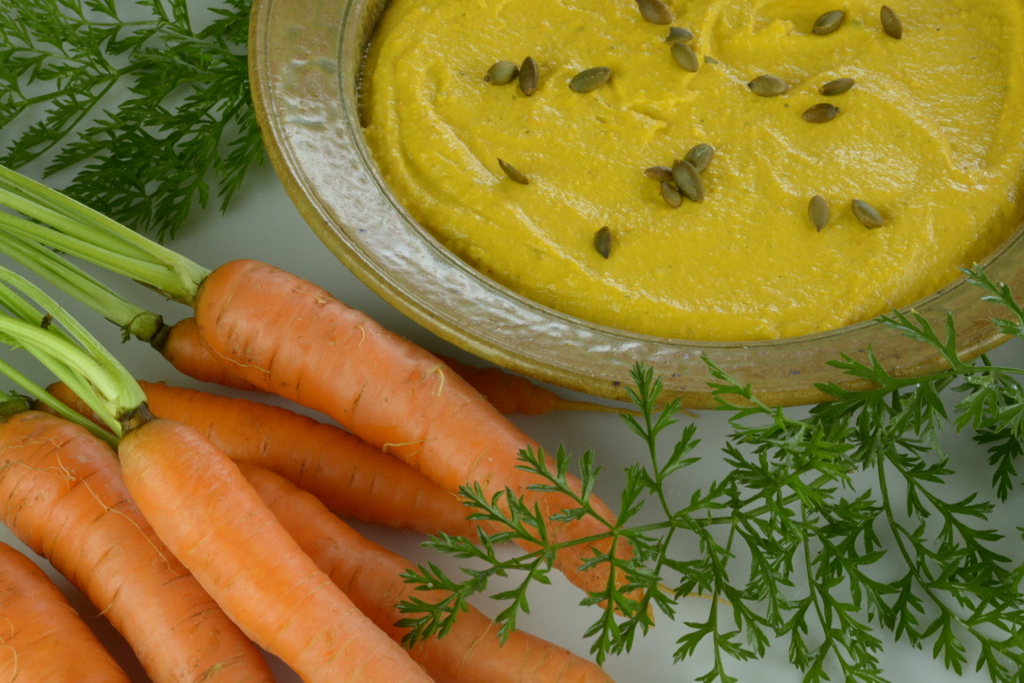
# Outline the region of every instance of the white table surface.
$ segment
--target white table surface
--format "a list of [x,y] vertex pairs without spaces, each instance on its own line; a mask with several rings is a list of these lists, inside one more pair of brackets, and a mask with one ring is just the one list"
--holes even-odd
[[[339,264],[301,219],[269,165],[252,172],[225,215],[212,208],[197,214],[170,246],[209,268],[233,258],[260,258],[304,277],[330,290],[341,300],[372,315],[380,323],[431,350],[471,358],[417,326],[371,292]],[[645,455],[640,443],[616,415],[564,411],[541,416],[512,418],[530,435],[552,452],[561,443],[576,456],[593,447],[603,471],[597,493],[613,505],[622,487],[622,469]],[[674,641],[687,630],[682,622],[704,618],[708,602],[696,597],[680,603],[676,621],[661,617],[656,628],[627,654],[609,659],[604,667],[616,680],[658,683],[693,681],[710,668],[710,649],[702,648],[689,660],[673,664]],[[531,597],[531,614],[521,616],[520,627],[588,657],[589,644],[582,634],[596,616],[595,608],[579,607],[581,594],[559,575],[553,575],[553,586],[536,588]],[[138,378],[199,387],[196,382],[179,374],[146,345],[136,342],[121,344],[118,330],[83,311],[80,316]],[[930,646],[919,652],[904,642],[894,644],[885,636],[888,647],[881,657],[889,681],[928,681],[932,683],[982,679],[973,673],[973,662],[964,680],[947,671],[931,658]],[[702,443],[696,453],[707,458],[699,470],[707,480],[680,479],[676,494],[685,497],[724,472],[719,449],[728,430],[724,414],[703,411],[697,418]],[[62,586],[69,598],[129,672],[133,681],[148,681],[124,643],[82,595],[60,578],[44,560],[37,560]],[[777,683],[801,681],[801,674],[788,662],[784,640],[762,660],[729,665],[728,671],[742,682]],[[415,561],[435,560],[448,567],[455,566],[420,547],[422,536],[376,528],[358,526],[371,538]],[[140,289],[130,294],[173,321],[190,314],[187,310]],[[1023,553],[1017,521],[1006,514],[1000,526],[1009,538],[1005,551],[1019,562]],[[1015,342],[996,351],[995,357],[1019,365],[1023,346]],[[969,443],[958,447],[958,459],[983,458],[981,450]],[[281,682],[298,681],[298,677],[274,661]],[[25,549],[6,529],[0,529],[0,539]],[[495,614],[494,604],[484,600],[476,604],[487,613]],[[1019,489],[1012,494],[1014,501],[1023,501]],[[837,681],[839,672],[833,667],[829,671]],[[692,420],[684,416],[678,429]],[[50,380],[44,373],[38,373],[39,380]],[[568,397],[585,398],[563,390]]]

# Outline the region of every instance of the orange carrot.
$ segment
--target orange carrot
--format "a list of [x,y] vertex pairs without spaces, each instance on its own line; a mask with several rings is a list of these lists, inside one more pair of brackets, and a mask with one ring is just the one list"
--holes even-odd
[[[625,410],[592,402],[568,400],[522,376],[507,372],[497,367],[481,367],[462,362],[450,357],[439,355],[439,359],[447,365],[478,391],[502,414],[536,415],[559,410],[573,410],[621,413]],[[189,377],[229,387],[251,391],[259,390],[256,386],[238,376],[232,365],[213,353],[201,337],[194,318],[185,318],[171,326],[165,326],[150,342],[175,368]]]
[[16,537],[47,560],[91,601],[125,638],[154,682],[231,681],[270,681],[274,680],[261,652],[233,624],[176,558],[164,547],[128,495],[115,455],[109,446],[80,427],[44,412],[26,411],[9,418],[0,425],[0,517]]
[[150,344],[158,351],[177,369],[185,375],[202,381],[219,384],[228,387],[250,391],[258,390],[254,385],[238,376],[230,362],[226,362],[214,355],[200,335],[194,318],[184,318],[172,326],[166,325],[150,340]]
[[[548,518],[577,504],[566,495],[530,490],[529,486],[543,483],[538,476],[517,469],[520,449],[540,446],[508,421],[475,390],[430,353],[386,330],[366,315],[346,306],[320,287],[265,263],[244,260],[230,262],[206,274],[194,299],[195,315],[201,335],[214,353],[234,363],[239,375],[252,384],[328,415],[365,440],[403,458],[449,492],[476,481],[488,497],[509,489]],[[599,499],[589,499],[604,521],[590,517],[550,522],[550,536],[556,543],[595,538],[601,539],[565,545],[557,552],[555,563],[570,580],[590,592],[607,588],[610,569],[606,562],[581,570],[596,551],[628,558],[631,549],[623,542],[613,549],[607,533],[614,514]],[[571,477],[569,484],[579,491],[581,482]]]
[[307,681],[348,681],[394,683],[431,680],[413,660],[352,604],[285,531],[235,465],[223,452],[189,426],[172,421],[146,418],[141,410],[135,421],[127,420],[118,451],[127,486],[138,506],[163,541],[201,583],[230,617],[256,642],[282,659]]
[[[396,606],[401,601],[415,595],[425,600],[440,598],[444,593],[418,591],[402,580],[401,574],[415,567],[411,562],[365,538],[331,513],[313,496],[266,469],[246,463],[239,467],[271,510],[300,545],[365,614],[397,641],[401,641],[408,630],[395,625],[403,616]],[[422,640],[409,652],[435,679],[456,683],[530,683],[607,682],[613,680],[597,665],[549,642],[521,631],[513,631],[504,644],[498,640],[496,624],[478,610],[472,608],[460,616],[449,633],[439,639],[435,637]]]
[[13,682],[18,681],[58,683],[129,683],[129,678],[42,569],[19,551],[4,543],[0,543],[0,679]]
[[537,415],[553,411],[570,410],[622,413],[625,410],[592,402],[568,400],[524,377],[510,373],[493,366],[476,366],[462,362],[450,357],[439,355],[440,359],[478,391],[502,414],[520,413],[526,415]]
[[[457,497],[441,489],[416,469],[341,429],[281,407],[159,383],[139,382],[145,392],[150,410],[158,417],[188,424],[197,430],[236,461],[250,461],[268,468],[314,494],[336,514],[368,522],[434,534],[439,532],[467,536],[473,535],[475,526],[466,519],[470,511]],[[46,390],[75,411],[98,422],[87,405],[64,384],[56,382]]]

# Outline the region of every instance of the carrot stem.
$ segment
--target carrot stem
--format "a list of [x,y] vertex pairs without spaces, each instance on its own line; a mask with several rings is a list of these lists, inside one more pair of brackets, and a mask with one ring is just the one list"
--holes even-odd
[[[145,402],[145,394],[131,375],[95,338],[47,294],[21,276],[5,268],[0,268],[0,303],[14,315],[0,315],[0,331],[9,345],[24,348],[57,377],[73,388],[104,420],[119,435],[121,431],[118,419]],[[15,294],[14,289],[47,311],[45,315]],[[50,318],[62,326],[67,333],[47,322]]]
[[12,416],[26,411],[32,408],[31,402],[25,397],[12,392],[5,397],[0,403],[0,422],[4,421]]
[[[0,373],[6,376],[21,387],[37,400],[44,404],[56,414],[66,420],[77,424],[87,429],[90,433],[106,442],[112,447],[116,446],[117,439],[113,434],[71,408],[50,394],[47,389],[38,384],[6,362],[0,359]],[[13,402],[10,398],[0,405],[0,419],[10,414],[12,410],[7,406]]]
[[52,250],[34,241],[23,239],[13,234],[0,231],[0,244],[5,254],[41,276],[47,281],[117,325],[128,334],[148,343],[164,326],[162,317],[130,302],[112,289]]
[[149,285],[175,300],[192,306],[199,285],[210,271],[179,254],[152,241],[61,193],[0,165],[0,206],[5,206],[43,223],[44,227],[10,214],[0,213],[0,228],[58,248],[65,252]]
[[[39,193],[35,192],[20,193],[9,189],[0,189],[0,201],[11,208],[33,218],[41,223],[52,226],[63,233],[74,232],[76,219],[74,211],[61,210],[61,204],[56,202],[57,196],[51,197],[52,201],[44,203],[40,201]],[[104,227],[90,232],[97,236],[97,245],[110,249],[120,243],[109,233],[105,232]],[[133,255],[124,251],[125,256],[138,258],[146,255],[142,252],[137,252]],[[86,220],[78,218],[83,223],[88,224]],[[24,218],[18,221],[24,223]]]
[[[165,278],[166,269],[157,267],[126,255],[121,255],[116,259],[110,259],[111,251],[28,220],[5,212],[0,214],[0,222],[9,232],[26,238],[43,241],[62,251],[73,254],[89,262],[102,266],[126,276],[146,281],[160,282]],[[6,203],[6,197],[0,192],[0,202]]]

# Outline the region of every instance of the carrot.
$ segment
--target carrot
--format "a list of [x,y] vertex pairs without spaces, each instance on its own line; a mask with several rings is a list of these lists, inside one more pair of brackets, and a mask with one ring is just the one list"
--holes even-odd
[[[402,580],[401,574],[415,567],[408,560],[368,540],[331,513],[315,497],[268,470],[246,463],[239,467],[270,509],[301,546],[362,611],[397,641],[401,641],[409,630],[396,625],[402,617],[397,604],[415,594],[425,600],[438,599],[444,595],[442,591],[420,592]],[[435,679],[456,683],[532,683],[607,682],[613,680],[597,665],[549,642],[521,631],[513,631],[502,646],[495,624],[478,610],[472,608],[456,621],[449,633],[439,639],[435,637],[422,640],[409,652]]]
[[0,679],[7,681],[44,681],[54,683],[129,683],[129,678],[42,569],[19,551],[4,543],[0,543]]
[[[524,377],[510,373],[493,366],[481,367],[462,362],[448,356],[438,355],[438,359],[443,362],[486,398],[502,414],[538,415],[553,411],[570,410],[622,413],[626,410],[591,402],[568,400]],[[173,325],[166,326],[154,337],[147,339],[177,370],[192,378],[228,387],[258,392],[258,387],[238,376],[231,364],[213,353],[202,339],[194,318],[184,318]]]
[[493,366],[477,366],[465,363],[444,355],[437,356],[441,360],[478,391],[502,414],[511,414],[538,415],[553,411],[572,410],[620,413],[628,411],[591,402],[568,400],[524,377],[510,373]]
[[[224,264],[205,277],[195,299],[195,316],[201,334],[214,353],[233,362],[239,375],[252,384],[330,416],[366,441],[404,459],[448,491],[457,492],[461,486],[477,482],[488,497],[509,489],[548,518],[577,503],[566,495],[533,490],[529,487],[543,483],[538,476],[518,469],[518,452],[529,447],[540,451],[540,446],[506,419],[475,390],[429,352],[393,334],[362,313],[346,306],[319,287],[270,265],[247,259]],[[607,587],[610,569],[606,563],[582,571],[581,566],[597,553],[613,552],[608,532],[615,516],[605,504],[592,495],[589,502],[606,523],[588,515],[576,520],[550,521],[551,536],[556,544],[593,536],[601,540],[561,546],[554,561],[572,582],[592,593]],[[622,542],[613,549],[617,558],[629,557],[630,549]],[[578,493],[581,483],[570,475],[569,483]]]
[[[336,514],[369,522],[426,533],[444,532],[455,535],[472,536],[475,525],[466,519],[469,509],[456,497],[441,489],[417,470],[339,428],[277,406],[159,383],[140,382],[152,412],[159,417],[189,424],[237,461],[248,461],[264,466],[314,494]],[[55,383],[47,388],[48,392],[77,412],[88,415],[89,407],[63,383]]]
[[[193,309],[200,334],[212,352],[236,367],[238,376],[257,387],[324,413],[368,442],[400,456],[450,493],[477,484],[488,498],[511,492],[549,520],[548,537],[558,548],[553,562],[571,581],[591,592],[607,589],[610,582],[625,583],[621,576],[612,574],[613,563],[594,561],[595,554],[626,560],[633,556],[629,543],[610,534],[615,515],[595,496],[588,497],[592,515],[560,515],[564,509],[578,507],[573,496],[535,489],[548,483],[540,476],[519,469],[519,451],[540,446],[508,421],[475,390],[433,355],[386,330],[364,314],[344,305],[323,289],[268,264],[247,260],[233,261],[211,270],[143,237],[54,190],[0,166],[0,202],[35,221],[13,216],[0,219],[0,229],[79,257],[132,278]],[[581,482],[570,475],[566,484],[579,495]]]
[[194,318],[183,318],[172,326],[164,326],[160,332],[151,339],[145,339],[177,369],[185,375],[202,381],[219,384],[223,386],[250,391],[258,391],[257,387],[237,376],[232,365],[215,356],[200,336],[199,331]]
[[115,455],[108,445],[76,425],[44,412],[28,411],[12,416],[0,425],[0,518],[17,538],[47,560],[91,601],[124,637],[153,681],[273,681],[263,656],[214,603],[210,597],[158,539],[127,493]]
[[[133,304],[69,262],[37,244],[0,232],[0,245],[6,253],[48,279],[71,295],[82,299],[110,320],[121,326],[127,336],[133,336],[150,344],[183,374],[204,381],[249,391],[258,391],[257,387],[239,377],[231,364],[213,353],[201,337],[194,318],[185,318],[172,325],[165,324],[161,316]],[[567,400],[523,377],[512,374],[495,367],[477,367],[443,356],[438,357],[482,394],[504,414],[519,413],[534,415],[557,410],[587,410],[609,412],[625,412],[618,409],[589,402]]]
[[137,504],[158,535],[225,610],[253,640],[288,663],[306,681],[399,683],[430,680],[399,646],[363,615],[295,543],[228,457],[193,429],[180,423],[158,419],[145,419],[124,431],[118,451],[126,482]]

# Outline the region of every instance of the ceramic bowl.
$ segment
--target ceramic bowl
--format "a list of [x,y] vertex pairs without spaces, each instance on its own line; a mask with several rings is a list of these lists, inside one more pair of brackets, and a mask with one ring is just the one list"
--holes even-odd
[[[849,389],[864,385],[828,364],[844,355],[864,359],[869,347],[882,365],[898,376],[917,376],[944,368],[942,357],[931,348],[873,320],[818,334],[761,342],[697,342],[645,336],[593,324],[544,307],[499,286],[446,250],[403,209],[379,174],[360,128],[357,87],[363,51],[387,0],[255,0],[251,28],[250,67],[255,107],[274,167],[299,211],[329,250],[369,288],[426,329],[485,360],[548,383],[610,399],[626,400],[632,366],[638,361],[650,366],[664,381],[667,396],[679,397],[686,408],[714,407],[705,355],[742,384],[750,384],[761,400],[774,405],[799,405],[823,400],[818,383],[835,382]],[[913,305],[912,309],[944,330],[946,315],[953,316],[961,356],[972,359],[1006,340],[990,320],[1004,311],[981,300],[979,289],[961,279]],[[1020,231],[984,263],[991,278],[1024,293],[1024,272],[1018,267],[1024,252]]]

